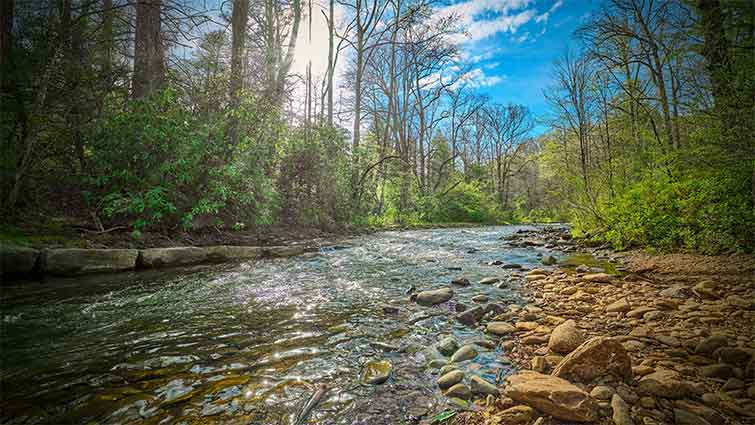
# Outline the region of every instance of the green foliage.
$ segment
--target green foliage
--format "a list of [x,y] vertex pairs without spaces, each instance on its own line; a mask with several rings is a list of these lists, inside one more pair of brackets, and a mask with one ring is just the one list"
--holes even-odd
[[666,250],[680,249],[713,254],[733,249],[746,250],[752,248],[755,237],[752,225],[755,221],[751,199],[741,191],[741,180],[721,175],[705,177],[688,177],[675,180],[663,175],[652,175],[635,184],[611,203],[605,204],[601,210],[602,220],[583,220],[577,223],[580,231],[599,229],[596,239],[608,241],[619,249],[637,246],[651,246]]
[[[241,220],[264,221],[271,216],[272,187],[264,172],[264,147],[260,147],[255,139],[247,136],[236,146],[230,146],[225,134],[226,122],[221,116],[214,122],[199,121],[190,110],[183,108],[172,90],[167,90],[147,100],[134,101],[124,110],[120,108],[118,99],[112,99],[104,119],[99,122],[90,135],[92,151],[94,193],[99,194],[98,208],[106,218],[127,218],[135,230],[140,231],[147,227],[158,228],[172,228],[179,225],[186,229],[222,225],[225,218],[231,216],[229,225]],[[237,113],[244,117],[244,122],[254,122],[260,119],[253,103],[246,103]]]
[[426,216],[431,222],[459,222],[482,223],[497,223],[500,214],[495,205],[495,199],[481,190],[478,182],[467,183],[461,182],[445,194],[432,196],[425,200],[424,208]]

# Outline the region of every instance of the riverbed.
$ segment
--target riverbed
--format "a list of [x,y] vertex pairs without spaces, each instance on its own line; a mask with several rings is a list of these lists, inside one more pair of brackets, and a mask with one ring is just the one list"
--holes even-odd
[[[447,401],[434,384],[436,378],[427,363],[442,356],[432,346],[448,334],[462,343],[481,343],[478,357],[461,365],[467,376],[480,376],[493,383],[514,371],[505,354],[479,330],[459,324],[454,318],[457,303],[473,306],[473,296],[486,295],[490,302],[506,305],[527,303],[512,269],[489,265],[495,261],[530,268],[541,265],[541,255],[560,255],[541,246],[505,248],[503,238],[529,226],[494,227],[386,232],[349,238],[318,252],[291,258],[268,259],[236,264],[46,280],[3,287],[2,294],[2,331],[0,338],[2,393],[2,423],[220,423],[291,424],[318,384],[328,385],[327,396],[311,414],[309,424],[350,424],[411,423],[411,414],[431,415],[447,408]],[[448,287],[451,281],[464,276],[473,284],[456,288],[452,301],[431,308],[409,302],[410,291]],[[359,378],[365,363],[378,358],[392,363],[392,376],[382,385],[364,385]],[[479,280],[489,276],[501,278],[502,285],[480,285]]]

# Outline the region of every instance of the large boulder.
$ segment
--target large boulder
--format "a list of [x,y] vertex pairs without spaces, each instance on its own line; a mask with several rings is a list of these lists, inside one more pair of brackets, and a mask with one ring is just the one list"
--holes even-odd
[[435,290],[422,291],[417,294],[416,300],[418,304],[426,306],[430,306],[443,303],[449,300],[453,297],[454,293],[450,288],[443,288]]
[[585,340],[585,334],[579,329],[578,329],[574,320],[568,320],[557,326],[552,332],[548,344],[549,349],[554,352],[562,354],[568,354],[580,346]]
[[535,372],[526,371],[508,377],[508,385],[505,390],[505,395],[515,401],[529,405],[555,418],[567,421],[584,422],[595,421],[598,417],[598,403],[584,391],[565,380],[554,376],[545,375]]
[[139,251],[139,255],[138,266],[144,268],[153,268],[179,266],[203,263],[208,260],[208,253],[206,249],[198,247],[171,247],[169,248],[152,248]]
[[236,261],[239,260],[255,259],[263,256],[264,252],[263,247],[249,246],[234,246],[222,245],[220,246],[214,246],[205,248],[207,261],[216,262]]
[[54,249],[46,252],[45,259],[45,271],[50,274],[64,276],[91,273],[110,272],[114,272],[132,269],[136,266],[137,258],[139,254],[139,250],[129,249]]
[[22,276],[27,275],[33,271],[36,265],[40,254],[38,250],[29,248],[6,245],[0,245],[0,275],[5,276]]
[[610,375],[627,382],[631,381],[633,376],[631,360],[624,347],[616,340],[606,337],[595,337],[584,343],[565,357],[554,369],[553,375],[570,381],[587,383],[599,378]]

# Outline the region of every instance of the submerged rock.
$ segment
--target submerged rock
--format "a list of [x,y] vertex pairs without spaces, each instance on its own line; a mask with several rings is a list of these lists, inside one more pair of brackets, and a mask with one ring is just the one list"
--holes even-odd
[[442,389],[447,389],[460,382],[464,379],[464,373],[459,370],[453,370],[441,376],[437,381],[438,387]]
[[450,398],[457,398],[463,400],[469,400],[471,397],[471,392],[469,388],[465,384],[461,383],[457,383],[449,388],[446,392],[445,395]]
[[513,333],[517,331],[515,327],[510,324],[506,322],[497,322],[489,322],[486,327],[486,332],[496,335],[501,336],[508,335]]
[[426,306],[430,306],[443,303],[449,300],[453,297],[454,293],[450,288],[440,288],[442,289],[423,291],[417,293],[416,302],[421,305]]
[[549,415],[562,420],[581,422],[588,422],[596,420],[598,416],[598,403],[584,391],[565,380],[554,376],[545,375],[535,372],[521,372],[508,378],[508,385],[505,390],[505,395],[518,402],[527,404]]
[[366,363],[362,375],[362,382],[366,384],[377,385],[384,383],[390,377],[392,370],[392,366],[390,362],[386,360],[371,360]]
[[468,344],[461,347],[452,355],[451,360],[453,362],[460,362],[468,360],[474,359],[478,354],[473,345]]
[[485,277],[478,282],[481,284],[494,284],[499,282],[500,280],[499,278],[495,277]]
[[448,336],[440,341],[437,346],[438,351],[445,356],[449,356],[453,355],[458,348],[458,343],[454,337]]
[[471,285],[470,281],[466,278],[465,277],[461,277],[453,280],[450,282],[454,285],[461,286],[469,286]]

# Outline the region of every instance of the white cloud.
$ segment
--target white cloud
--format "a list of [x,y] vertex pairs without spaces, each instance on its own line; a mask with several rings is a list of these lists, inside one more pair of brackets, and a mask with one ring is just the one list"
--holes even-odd
[[468,37],[459,39],[459,41],[478,41],[501,32],[509,32],[514,33],[521,26],[533,19],[536,15],[535,9],[526,9],[534,0],[467,0],[467,1],[444,7],[438,10],[437,17],[448,16],[455,16],[459,25],[468,32]]
[[563,1],[561,0],[557,0],[551,7],[548,11],[542,14],[535,17],[535,22],[538,23],[544,22],[547,23],[549,16],[563,5]]
[[466,86],[471,88],[490,87],[501,83],[505,80],[504,76],[498,75],[486,75],[482,68],[475,68],[463,75],[454,86],[466,85]]

